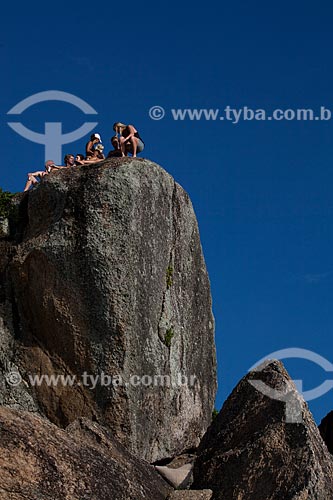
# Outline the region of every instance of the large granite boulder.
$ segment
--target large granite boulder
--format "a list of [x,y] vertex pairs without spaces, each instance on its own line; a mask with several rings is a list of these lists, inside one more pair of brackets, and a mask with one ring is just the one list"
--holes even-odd
[[306,404],[297,391],[288,374],[281,363],[277,361],[271,361],[244,377],[234,390],[202,440],[199,449],[199,456],[195,463],[193,489],[211,488],[214,492],[213,500],[333,500],[333,461],[319,433],[318,429]]
[[[93,419],[109,427],[121,442],[137,455],[152,462],[178,454],[197,445],[210,422],[216,389],[216,369],[213,321],[209,281],[202,252],[196,218],[188,195],[161,167],[147,160],[126,158],[107,160],[101,163],[52,173],[43,179],[40,185],[24,195],[20,205],[20,215],[15,234],[16,242],[11,245],[6,262],[2,262],[3,315],[5,319],[2,333],[11,345],[2,355],[5,375],[2,405],[13,406],[17,399],[24,401],[23,408],[39,412],[59,426],[64,427],[80,416]],[[32,383],[32,376],[68,377],[55,378]],[[11,377],[23,379],[21,386],[11,384]],[[15,396],[22,386],[25,398]]]
[[149,499],[162,500],[166,498],[172,489],[149,464],[132,456],[107,430],[85,419],[79,419],[66,430],[60,429],[47,420],[29,412],[13,410],[0,406],[0,499],[7,500],[143,500]]

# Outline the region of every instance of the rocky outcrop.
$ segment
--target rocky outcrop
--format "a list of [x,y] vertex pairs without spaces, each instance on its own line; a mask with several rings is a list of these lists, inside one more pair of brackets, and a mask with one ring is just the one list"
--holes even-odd
[[[81,415],[107,426],[126,447],[138,456],[152,462],[178,454],[197,445],[210,422],[216,389],[216,373],[214,331],[209,282],[201,248],[196,218],[188,195],[161,167],[147,160],[125,158],[108,160],[99,164],[53,173],[43,179],[40,185],[24,195],[20,205],[20,215],[15,232],[16,243],[2,242],[6,247],[6,258],[1,260],[2,292],[0,334],[5,340],[0,359],[2,371],[2,404],[39,412],[60,427],[65,427]],[[68,377],[48,380],[36,385],[31,376]],[[11,383],[21,377],[22,384]]]
[[84,419],[75,422],[66,430],[60,429],[46,420],[31,413],[0,407],[0,498],[4,500],[94,500],[144,500],[149,499],[164,500],[172,490],[160,477],[149,464],[132,456],[107,430]]
[[[241,380],[202,439],[197,456],[193,452],[210,423],[216,388],[214,331],[209,282],[201,248],[197,224],[191,203],[186,193],[160,166],[146,160],[124,158],[52,173],[30,192],[15,197],[6,228],[0,235],[0,468],[0,498],[7,500],[112,500],[168,499],[261,500],[333,500],[333,462],[308,409],[280,362],[268,361]],[[322,421],[320,432],[330,448],[332,414]],[[174,488],[192,488],[178,492]]]
[[[213,498],[221,500],[331,500],[333,496],[333,462],[322,439],[304,400],[300,397],[288,374],[280,362],[271,361],[260,367],[258,371],[251,372],[240,382],[226,402],[204,437],[199,449],[199,456],[194,467],[194,479],[193,488],[211,488],[214,492]],[[260,391],[252,385],[254,381],[264,383],[257,385]]]

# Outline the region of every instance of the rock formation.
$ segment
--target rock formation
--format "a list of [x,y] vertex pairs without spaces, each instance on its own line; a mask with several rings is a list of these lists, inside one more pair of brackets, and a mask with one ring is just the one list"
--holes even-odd
[[[213,500],[331,500],[333,496],[333,461],[322,439],[304,400],[299,396],[281,362],[271,361],[260,367],[260,371],[252,372],[242,379],[226,402],[204,437],[199,449],[199,456],[195,463],[193,488],[209,488],[213,490]],[[274,394],[275,400],[263,394],[250,383],[259,380],[264,383],[263,392]]]
[[[1,277],[0,368],[6,377],[1,380],[0,404],[38,412],[60,427],[65,427],[79,417],[86,417],[107,426],[122,443],[137,456],[153,462],[197,446],[210,421],[216,390],[216,372],[214,331],[209,282],[201,248],[196,219],[188,195],[162,168],[146,159],[109,159],[102,163],[54,173],[44,178],[41,184],[20,198],[18,220],[14,229],[15,242],[2,240],[0,268]],[[74,383],[43,383],[32,386],[31,377],[37,375],[76,377]],[[21,376],[22,384],[15,383]]]
[[[107,160],[98,164],[60,171],[45,177],[37,188],[15,198],[9,221],[3,221],[0,244],[0,499],[7,500],[164,500],[333,500],[333,462],[308,409],[280,362],[269,361],[242,379],[202,439],[196,455],[194,450],[210,423],[216,389],[216,371],[214,331],[209,282],[201,248],[197,224],[191,203],[186,193],[161,167],[147,160],[126,158]],[[330,419],[330,415],[321,425],[322,436],[330,443]],[[175,492],[172,486],[192,488]],[[159,462],[154,467],[147,462]]]

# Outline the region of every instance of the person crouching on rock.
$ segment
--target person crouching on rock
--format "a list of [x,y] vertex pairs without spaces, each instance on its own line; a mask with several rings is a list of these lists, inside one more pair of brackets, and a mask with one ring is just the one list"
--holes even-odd
[[48,175],[51,171],[60,169],[65,167],[60,166],[56,166],[53,160],[49,160],[45,162],[45,167],[44,171],[39,171],[28,173],[28,179],[24,188],[24,192],[29,191],[30,187],[35,185],[38,184],[41,179],[46,175]]
[[142,152],[144,148],[144,143],[138,132],[133,125],[126,125],[120,122],[116,122],[113,126],[113,129],[117,134],[120,145],[122,156],[127,156],[130,152],[134,158],[138,153]]

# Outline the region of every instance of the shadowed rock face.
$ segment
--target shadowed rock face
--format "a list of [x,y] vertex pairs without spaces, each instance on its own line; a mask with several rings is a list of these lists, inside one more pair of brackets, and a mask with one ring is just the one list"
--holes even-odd
[[163,500],[172,489],[159,476],[149,464],[132,456],[112,435],[95,423],[82,419],[74,423],[65,431],[56,427],[45,419],[31,413],[0,407],[0,498],[5,500],[82,500],[86,499],[111,500],[142,500],[146,499]]
[[[27,383],[12,389],[6,383],[0,403],[40,412],[56,424],[64,427],[80,416],[88,417],[108,426],[125,445],[138,456],[153,461],[178,454],[197,445],[210,422],[216,389],[216,372],[214,334],[209,281],[202,253],[196,219],[188,195],[163,169],[148,160],[109,159],[98,166],[89,166],[54,173],[44,178],[40,186],[24,196],[21,206],[24,223],[19,245],[5,243],[7,259],[2,261],[3,291],[2,311],[4,320],[0,334],[7,339],[8,348],[1,353],[0,365],[5,373],[13,365]],[[80,384],[31,387],[28,374],[65,375],[76,376]],[[192,382],[182,384],[185,377]]]
[[319,426],[319,430],[322,437],[327,446],[328,449],[331,454],[333,454],[333,411],[331,411],[322,420]]
[[[252,372],[242,379],[224,405],[221,411],[205,435],[199,449],[199,456],[195,464],[193,489],[209,488],[214,491],[213,498],[223,500],[331,500],[333,496],[333,462],[322,439],[304,400],[298,394],[281,362],[271,361],[259,372]],[[300,408],[302,423],[286,423],[286,403],[266,397],[248,382],[255,379],[264,381],[265,385],[283,393],[288,393],[288,401],[296,408]]]

